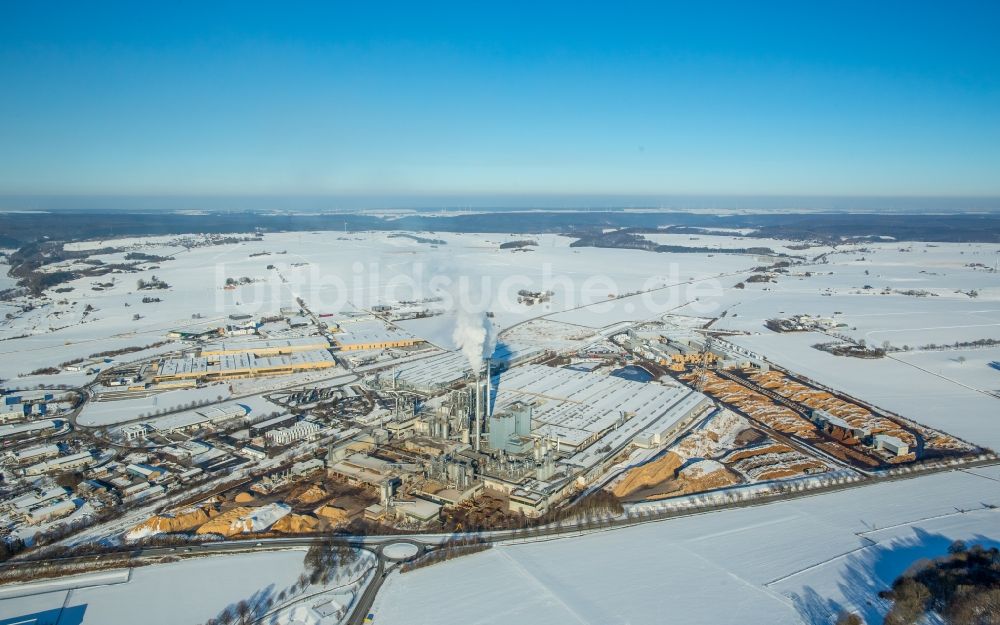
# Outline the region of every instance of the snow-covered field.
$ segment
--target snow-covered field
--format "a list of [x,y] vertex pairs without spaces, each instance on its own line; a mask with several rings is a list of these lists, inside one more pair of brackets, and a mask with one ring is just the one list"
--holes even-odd
[[[0,378],[94,353],[97,343],[104,349],[147,344],[172,328],[206,326],[232,313],[269,314],[303,296],[315,312],[335,312],[382,303],[466,294],[471,307],[494,310],[500,328],[546,314],[564,322],[600,327],[622,320],[648,319],[682,305],[681,313],[711,316],[729,308],[730,312],[716,327],[760,331],[763,319],[783,313],[841,314],[850,334],[876,343],[918,344],[1000,336],[1000,274],[990,271],[998,256],[993,246],[981,244],[886,243],[842,246],[821,261],[795,267],[772,284],[747,284],[746,290],[730,288],[747,277],[749,269],[768,262],[754,255],[656,253],[634,250],[568,247],[572,239],[556,235],[532,236],[539,243],[525,253],[498,248],[513,235],[436,233],[422,235],[447,242],[436,246],[387,233],[272,233],[257,241],[184,248],[163,237],[78,244],[70,247],[130,246],[134,251],[169,256],[170,260],[142,263],[142,272],[79,279],[66,285],[72,292],[50,294],[50,301],[0,326],[0,337],[31,336],[0,342],[0,353],[25,355],[13,362],[0,358]],[[766,247],[789,252],[789,242],[721,236],[662,235],[664,242],[711,247]],[[448,315],[401,323],[436,343],[449,347],[451,319]],[[551,301],[531,306],[517,303],[517,290],[555,291]],[[170,285],[169,290],[137,291],[136,282],[155,275]],[[926,291],[934,296],[877,295],[883,288]],[[229,291],[221,289],[226,278],[245,278],[254,282]],[[799,254],[810,259],[831,249],[817,246]],[[649,295],[627,298],[621,295],[653,289]],[[142,296],[160,297],[161,303],[141,303]],[[49,376],[56,384],[67,374]],[[84,315],[87,304],[95,309]]]
[[[466,308],[492,309],[501,328],[531,318],[588,304],[603,303],[613,317],[647,317],[714,291],[683,288],[661,292],[647,302],[607,302],[610,296],[750,269],[757,260],[750,256],[710,256],[702,254],[656,254],[633,250],[570,248],[571,239],[555,235],[537,235],[538,246],[526,253],[499,249],[499,244],[513,237],[501,235],[433,233],[448,243],[437,247],[384,233],[317,233],[269,234],[260,241],[182,248],[158,237],[149,248],[140,245],[144,240],[106,241],[95,247],[132,244],[134,251],[172,256],[169,260],[142,263],[143,271],[79,279],[61,286],[74,289],[64,293],[49,292],[49,300],[0,324],[0,356],[14,356],[0,359],[0,378],[14,379],[33,370],[110,349],[146,345],[162,339],[167,330],[215,326],[231,313],[271,314],[303,297],[315,313],[336,312],[383,303],[442,297],[453,300],[464,296]],[[450,316],[403,323],[434,342],[450,346]],[[555,291],[550,303],[530,305],[516,303],[518,290]],[[81,375],[64,373],[30,379],[32,383],[79,384]],[[137,280],[148,280],[154,275],[171,286],[166,290],[138,291]],[[245,278],[253,282],[230,291],[222,289],[226,278]],[[142,303],[142,297],[160,297],[160,302]]]
[[1000,492],[995,481],[961,471],[762,506],[726,511],[571,538],[505,546],[392,578],[383,588],[373,609],[378,623],[415,625],[446,622],[547,624],[552,623],[734,623],[755,624],[830,623],[841,609],[857,610],[871,619],[884,609],[876,594],[919,557],[942,555],[953,539],[975,539],[992,544],[1000,543],[1000,510],[984,507],[1000,505]]
[[80,424],[86,426],[103,426],[142,417],[149,417],[160,411],[171,411],[179,409],[193,402],[216,402],[219,398],[226,399],[230,394],[226,384],[214,384],[200,388],[168,391],[147,397],[109,401],[91,401],[85,405],[78,418]]
[[[293,585],[303,570],[304,549],[198,558],[176,563],[135,568],[127,583],[102,583],[89,586],[84,577],[84,587],[0,600],[0,623],[34,623],[32,615],[54,611],[57,618],[60,608],[66,607],[74,620],[38,620],[39,625],[182,625],[202,623],[225,608],[261,592],[275,595]],[[82,611],[82,620],[75,620],[75,616]]]
[[929,351],[894,354],[896,359],[934,374],[978,390],[995,394],[1000,396],[1000,370],[988,365],[992,362],[1000,362],[1000,347],[977,349]]

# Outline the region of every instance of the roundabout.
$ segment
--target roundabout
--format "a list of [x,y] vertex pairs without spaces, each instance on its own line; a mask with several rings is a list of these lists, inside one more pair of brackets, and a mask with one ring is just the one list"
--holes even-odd
[[411,559],[417,556],[421,550],[416,544],[408,542],[395,542],[384,545],[381,549],[382,556],[387,560],[398,562],[403,562]]

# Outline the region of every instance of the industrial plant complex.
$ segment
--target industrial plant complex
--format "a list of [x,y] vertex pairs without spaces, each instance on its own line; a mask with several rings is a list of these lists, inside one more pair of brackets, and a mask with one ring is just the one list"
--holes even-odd
[[[661,313],[606,320],[585,306],[570,313],[535,313],[534,307],[558,302],[557,291],[540,298],[522,296],[515,310],[451,310],[437,297],[328,308],[302,294],[264,311],[244,312],[259,275],[215,286],[233,304],[223,315],[205,315],[181,300],[139,339],[110,339],[105,350],[71,343],[37,353],[28,373],[6,380],[0,388],[0,473],[6,494],[0,502],[0,528],[8,544],[30,553],[32,544],[64,544],[86,534],[119,545],[174,545],[205,541],[221,544],[330,536],[454,535],[511,536],[530,530],[555,533],[605,517],[631,523],[652,514],[675,513],[889,480],[910,473],[991,461],[992,452],[916,411],[890,410],[827,382],[756,340],[757,334],[791,340],[813,334],[805,348],[848,367],[881,362],[855,356],[871,348],[854,339],[842,313],[773,315],[752,324],[734,316]],[[237,243],[242,272],[253,266],[283,291],[300,263],[278,263],[261,241],[249,254]],[[782,274],[798,265],[755,255],[751,275]],[[159,305],[144,294],[123,308]],[[834,341],[852,349],[815,349]],[[635,296],[610,294],[608,303]]]
[[[288,505],[250,525],[256,531],[282,531],[281,517],[292,514],[297,527],[342,529],[362,524],[411,529],[452,529],[466,525],[510,527],[548,518],[600,489],[624,501],[653,500],[782,480],[814,480],[819,476],[869,475],[883,467],[971,453],[975,449],[962,441],[808,382],[695,322],[652,321],[620,325],[610,332],[583,332],[549,321],[529,321],[500,346],[487,337],[495,333],[489,314],[477,317],[479,344],[446,351],[391,322],[393,306],[341,315],[313,312],[301,301],[276,316],[256,318],[233,314],[225,324],[194,331],[170,331],[155,355],[118,363],[111,357],[92,365],[100,370],[87,388],[59,393],[6,393],[1,434],[9,483],[70,475],[78,477],[28,491],[0,510],[9,533],[35,533],[59,520],[117,508],[161,510],[136,521],[135,536],[168,522],[170,501],[238,476],[238,485],[219,494],[204,514],[280,499]],[[524,341],[532,332],[565,338],[533,345]],[[297,505],[303,483],[314,494]]]

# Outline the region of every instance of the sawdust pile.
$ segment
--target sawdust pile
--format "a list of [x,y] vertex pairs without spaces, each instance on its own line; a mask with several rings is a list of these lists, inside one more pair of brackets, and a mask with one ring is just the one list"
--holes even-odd
[[307,505],[320,501],[328,496],[328,493],[319,485],[313,484],[303,491],[292,496],[289,500],[297,504]]
[[328,505],[315,509],[314,513],[318,516],[326,520],[331,526],[335,526],[347,524],[349,520],[348,514],[344,509]]
[[235,535],[243,532],[243,527],[239,520],[252,514],[252,508],[240,506],[232,509],[215,517],[215,518],[199,527],[196,534],[218,534],[226,537]]
[[138,525],[127,534],[128,539],[136,539],[155,534],[183,532],[191,530],[205,523],[218,514],[215,508],[198,508],[186,513],[158,515],[154,516]]
[[290,514],[278,520],[271,528],[271,531],[290,534],[306,533],[314,531],[318,525],[318,519],[312,516],[296,514]]
[[674,477],[677,470],[683,462],[682,458],[672,451],[667,453],[652,461],[630,470],[623,479],[614,486],[613,493],[618,497],[625,497],[644,488],[648,488]]
[[693,462],[679,471],[676,478],[683,483],[683,490],[685,494],[709,490],[731,486],[740,482],[740,478],[733,472],[720,463],[713,460],[704,459]]
[[223,513],[201,526],[195,533],[200,534],[216,534],[226,537],[244,533],[265,531],[282,518],[288,515],[291,510],[288,505],[279,503],[273,503],[262,506],[256,507],[237,507]]

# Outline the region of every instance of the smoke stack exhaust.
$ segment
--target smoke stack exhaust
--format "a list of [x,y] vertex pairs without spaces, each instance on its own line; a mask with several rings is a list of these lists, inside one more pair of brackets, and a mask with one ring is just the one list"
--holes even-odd
[[492,413],[491,391],[492,391],[491,357],[486,357],[486,374],[485,395],[484,399],[485,403],[484,412],[484,418],[487,422]]
[[489,408],[489,364],[486,368],[487,372],[486,388],[484,392],[482,376],[484,362],[495,350],[495,328],[486,312],[475,312],[465,309],[459,309],[453,336],[455,343],[466,357],[475,377],[474,428],[474,445],[477,452],[481,450],[481,435],[483,428],[483,421],[487,416]]
[[475,397],[474,446],[476,452],[480,452],[481,439],[482,421],[481,376],[481,372],[477,371],[475,385]]

